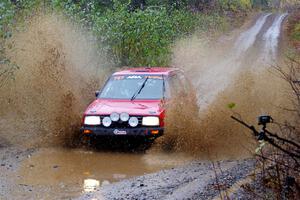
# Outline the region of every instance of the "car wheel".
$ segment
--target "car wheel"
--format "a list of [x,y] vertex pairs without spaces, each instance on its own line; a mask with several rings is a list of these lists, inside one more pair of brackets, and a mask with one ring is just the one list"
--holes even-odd
[[85,135],[83,135],[80,139],[80,144],[83,146],[88,147],[92,146],[94,140],[93,137]]

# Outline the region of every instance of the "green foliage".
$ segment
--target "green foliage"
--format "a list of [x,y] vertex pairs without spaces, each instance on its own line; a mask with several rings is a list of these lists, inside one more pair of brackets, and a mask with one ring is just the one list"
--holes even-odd
[[269,7],[269,5],[275,0],[252,0],[252,6],[258,8],[265,8]]
[[227,10],[235,12],[240,11],[244,11],[250,9],[252,6],[252,1],[250,0],[218,0],[218,4],[221,10]]
[[294,30],[293,30],[291,35],[294,40],[300,41],[300,22],[296,23],[298,24],[295,24]]
[[170,46],[175,39],[176,38],[188,33],[193,29],[196,20],[188,13],[179,11],[169,14],[165,8],[157,10],[151,9],[147,9],[144,11],[139,10],[129,13],[126,7],[121,5],[115,8],[115,10],[110,10],[104,15],[97,19],[93,30],[100,36],[102,44],[107,44],[120,63],[126,65],[167,65],[169,61],[170,50]]
[[230,103],[226,106],[230,109],[232,109],[236,107],[236,104],[232,102],[233,103]]
[[26,0],[17,0],[13,1],[7,0],[2,0],[0,3],[0,88],[9,78],[14,78],[13,74],[14,74],[15,70],[19,68],[16,64],[11,62],[5,55],[5,52],[7,47],[4,45],[5,39],[11,37],[13,29],[18,20],[17,19],[18,17],[23,18],[21,17],[32,15],[34,9],[40,6],[41,1],[39,0],[30,1]]
[[9,37],[11,34],[10,29],[12,25],[14,16],[14,5],[10,2],[12,1],[6,0],[2,0],[0,3],[0,37],[3,38]]
[[[118,65],[134,65],[153,66],[168,65],[170,61],[171,47],[176,39],[183,37],[192,33],[196,30],[202,32],[207,32],[213,29],[224,29],[227,23],[224,17],[217,14],[205,14],[201,12],[193,12],[188,9],[190,4],[195,4],[195,0],[165,0],[161,1],[155,0],[147,0],[143,10],[137,8],[133,11],[131,8],[133,1],[125,0],[65,0],[67,1],[59,0],[14,0],[16,1],[3,0],[0,4],[0,8],[1,20],[0,25],[1,29],[0,33],[2,38],[3,37],[11,34],[10,28],[17,18],[24,19],[24,17],[34,15],[36,7],[43,11],[48,9],[62,12],[74,21],[93,31],[99,41],[99,46],[101,50],[112,56]],[[205,4],[210,1],[204,1],[201,3]]]
[[291,45],[295,47],[295,49],[299,49],[300,47],[300,14],[299,10],[296,10],[296,11],[290,14],[288,18],[287,27],[287,31]]
[[10,62],[4,55],[5,49],[3,44],[4,40],[5,39],[11,36],[11,29],[13,25],[13,21],[15,13],[14,12],[14,5],[8,0],[2,0],[2,2],[0,2],[0,88],[3,83],[6,78],[8,73],[11,72],[12,67],[9,66]]
[[199,13],[193,13],[183,9],[177,9],[170,11],[168,7],[164,6],[153,7],[149,7],[144,10],[137,9],[133,12],[129,12],[129,4],[120,3],[119,1],[114,1],[113,7],[100,11],[95,6],[91,5],[89,9],[79,2],[77,5],[69,4],[62,4],[57,0],[54,4],[56,8],[59,7],[66,13],[73,18],[88,25],[99,39],[100,47],[106,52],[114,56],[115,61],[120,65],[147,66],[153,66],[168,65],[170,60],[171,50],[171,46],[176,39],[191,33],[197,28],[201,31],[207,31],[216,27],[223,27],[227,20],[217,15],[206,15]]
[[23,15],[29,15],[32,11],[33,10],[37,8],[39,6],[43,4],[43,6],[47,4],[45,3],[48,1],[40,0],[14,0],[16,9],[18,12],[22,12]]
[[33,1],[27,0],[17,0],[13,1],[7,0],[2,0],[0,3],[0,38],[6,38],[11,36],[11,32],[13,27],[16,23],[18,21],[17,18],[22,18],[28,16],[35,14],[34,13],[33,11],[38,8],[47,1],[37,0],[31,0]]

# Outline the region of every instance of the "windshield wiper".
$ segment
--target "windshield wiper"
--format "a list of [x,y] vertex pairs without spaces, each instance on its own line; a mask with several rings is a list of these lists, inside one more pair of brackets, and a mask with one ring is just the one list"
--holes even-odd
[[139,93],[140,95],[140,93],[145,86],[146,83],[148,79],[148,77],[147,77],[139,89],[138,91],[137,89],[137,93],[136,91],[132,97],[131,96],[131,101],[135,99],[136,98]]

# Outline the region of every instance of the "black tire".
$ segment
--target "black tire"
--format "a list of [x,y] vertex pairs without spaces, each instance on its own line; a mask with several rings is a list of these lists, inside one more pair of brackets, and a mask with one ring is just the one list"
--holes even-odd
[[91,147],[92,146],[94,141],[93,137],[87,135],[83,135],[80,139],[80,142],[81,146],[87,147]]

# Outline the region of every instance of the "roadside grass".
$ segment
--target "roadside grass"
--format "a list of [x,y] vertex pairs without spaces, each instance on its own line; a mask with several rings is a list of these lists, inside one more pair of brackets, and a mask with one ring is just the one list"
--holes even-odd
[[295,26],[293,31],[292,32],[292,38],[295,40],[300,41],[300,19],[299,21]]
[[300,50],[300,8],[299,8],[291,14],[288,20],[288,23],[287,30],[290,42],[297,50]]

